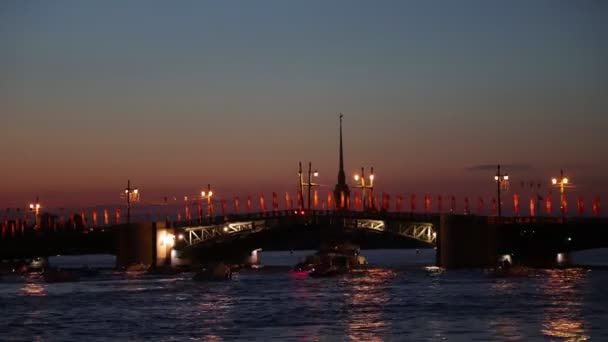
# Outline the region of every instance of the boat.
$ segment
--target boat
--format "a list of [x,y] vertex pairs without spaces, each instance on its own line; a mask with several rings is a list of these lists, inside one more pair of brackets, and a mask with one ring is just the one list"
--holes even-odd
[[350,272],[352,269],[359,268],[367,264],[366,258],[360,255],[359,247],[355,245],[346,243],[322,246],[316,254],[308,256],[301,262],[295,265],[293,272],[300,274],[307,274],[312,277],[326,277],[333,276]]
[[221,262],[218,263],[210,264],[204,267],[194,275],[192,279],[195,281],[218,281],[231,280],[233,275],[231,267]]

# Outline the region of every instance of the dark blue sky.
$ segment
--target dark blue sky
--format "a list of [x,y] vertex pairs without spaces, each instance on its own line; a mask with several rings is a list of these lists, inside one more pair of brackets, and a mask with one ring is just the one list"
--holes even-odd
[[2,126],[0,162],[4,170],[0,186],[5,191],[0,201],[13,206],[39,193],[58,203],[76,198],[111,201],[129,176],[153,197],[169,192],[195,192],[209,182],[228,194],[266,189],[280,191],[295,189],[297,160],[312,160],[330,189],[337,173],[337,113],[345,113],[346,169],[349,174],[364,166],[376,166],[379,187],[403,191],[460,192],[471,186],[480,194],[493,174],[467,170],[471,166],[496,163],[520,165],[511,171],[522,179],[547,179],[565,168],[584,193],[606,192],[608,165],[608,3],[604,1],[221,1],[1,1],[0,8],[0,114]]

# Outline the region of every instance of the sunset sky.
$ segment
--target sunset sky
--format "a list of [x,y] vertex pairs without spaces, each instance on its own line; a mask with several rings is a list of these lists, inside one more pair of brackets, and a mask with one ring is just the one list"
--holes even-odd
[[152,203],[164,197],[194,194],[210,183],[219,196],[297,189],[297,161],[312,161],[326,192],[335,186],[338,168],[338,115],[344,113],[345,167],[349,182],[360,167],[375,166],[378,191],[491,195],[495,189],[492,165],[503,163],[518,190],[521,181],[541,181],[545,189],[562,167],[577,186],[570,191],[590,197],[608,192],[608,1],[181,1],[7,1],[0,1],[0,208],[24,206],[38,195],[46,206],[85,205],[120,202],[120,194],[129,178],[142,192],[142,199]]

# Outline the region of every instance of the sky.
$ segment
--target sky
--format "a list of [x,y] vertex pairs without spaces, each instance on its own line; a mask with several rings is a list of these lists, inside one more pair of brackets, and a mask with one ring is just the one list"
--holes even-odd
[[219,196],[250,193],[296,191],[298,161],[311,161],[320,174],[321,192],[333,189],[338,169],[338,115],[343,112],[345,170],[350,182],[357,169],[375,167],[377,191],[485,195],[494,194],[494,165],[500,163],[511,176],[513,192],[524,182],[542,182],[544,191],[549,191],[549,180],[562,169],[576,186],[569,191],[590,197],[608,193],[608,2],[604,1],[260,1],[4,1],[0,2],[0,207],[21,207],[38,196],[46,207],[117,203],[128,179],[141,190],[142,201],[155,202],[166,196],[178,197],[199,193],[209,183]]

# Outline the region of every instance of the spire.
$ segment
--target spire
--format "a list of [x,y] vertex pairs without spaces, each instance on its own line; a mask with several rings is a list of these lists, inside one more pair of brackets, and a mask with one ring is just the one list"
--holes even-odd
[[342,121],[343,115],[344,114],[340,113],[339,120],[339,137],[340,141],[339,148],[339,164],[338,183],[340,184],[344,184],[345,182],[344,164],[343,161],[343,150],[342,129]]
[[350,191],[346,183],[346,179],[344,169],[343,152],[342,129],[342,120],[344,114],[340,113],[339,120],[340,125],[339,128],[339,137],[340,141],[339,146],[339,169],[337,183],[334,190],[334,202],[337,208],[346,208],[347,204],[342,205],[342,195],[345,199],[349,197]]

